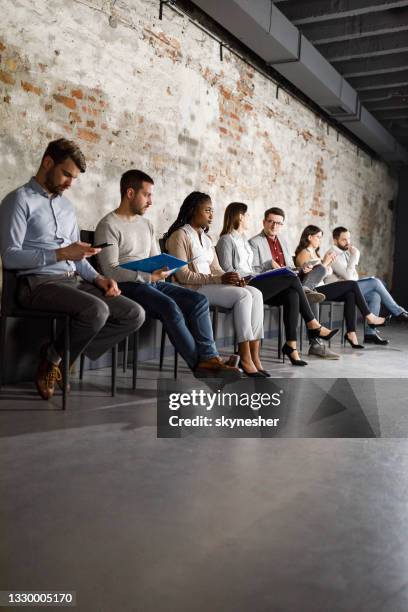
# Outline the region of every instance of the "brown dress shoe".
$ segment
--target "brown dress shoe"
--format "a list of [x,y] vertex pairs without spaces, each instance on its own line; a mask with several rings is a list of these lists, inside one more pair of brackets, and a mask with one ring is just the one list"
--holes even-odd
[[62,379],[59,367],[45,359],[43,357],[39,364],[36,375],[35,380],[36,387],[39,393],[44,400],[49,400],[53,396],[55,388],[55,383]]
[[227,373],[240,375],[240,371],[239,368],[231,366],[223,362],[221,358],[217,356],[207,360],[201,361],[198,363],[194,371],[196,372],[201,370],[202,371],[213,372],[214,374],[219,373]]

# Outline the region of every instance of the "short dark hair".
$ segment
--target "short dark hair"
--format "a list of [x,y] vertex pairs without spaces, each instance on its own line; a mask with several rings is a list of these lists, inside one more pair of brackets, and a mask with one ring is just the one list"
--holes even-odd
[[132,169],[127,171],[121,176],[120,183],[120,191],[122,200],[126,193],[127,189],[132,188],[137,192],[142,188],[143,181],[149,183],[153,185],[154,183],[153,179],[145,173],[136,169]]
[[85,157],[79,147],[75,142],[62,138],[61,138],[56,140],[49,142],[42,158],[42,163],[45,157],[49,156],[56,165],[62,163],[69,158],[75,163],[79,170],[83,173],[86,171],[86,162]]
[[339,226],[335,228],[332,233],[333,239],[338,240],[341,234],[348,231],[348,229],[342,226]]
[[269,215],[272,214],[281,216],[284,220],[285,218],[285,213],[281,208],[277,207],[272,207],[268,209],[267,209],[264,214],[264,220],[266,220]]

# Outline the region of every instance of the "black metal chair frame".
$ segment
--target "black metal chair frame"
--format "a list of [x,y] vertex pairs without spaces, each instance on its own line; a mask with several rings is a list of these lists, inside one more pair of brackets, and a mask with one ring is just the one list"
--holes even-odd
[[[340,305],[344,308],[344,302],[339,301],[335,301],[325,300],[319,306],[319,321],[321,321],[321,311],[323,307],[327,306],[329,309],[329,328],[332,328],[333,322],[333,317],[334,307]],[[304,327],[303,320],[300,316],[300,324],[299,337],[300,335],[299,344],[299,348],[302,352],[303,344],[303,331]],[[342,315],[341,340],[341,345],[343,346],[345,345],[344,334],[345,323],[344,322],[344,310]],[[331,347],[331,341],[330,339],[327,346]]]
[[[111,368],[111,394],[113,398],[116,394],[117,376],[118,348],[118,343],[112,347]],[[139,337],[138,330],[133,333],[133,354],[132,377],[132,389],[136,390],[137,372],[138,344]],[[80,237],[81,241],[94,244],[95,231],[91,230],[80,230]],[[129,336],[124,339],[123,362],[123,372],[126,372],[127,360],[129,341]],[[82,353],[80,357],[80,362],[79,379],[83,381],[83,377],[85,366],[85,355]],[[99,272],[100,272],[96,257],[91,257],[89,260],[90,264]]]
[[[270,305],[264,303],[264,311],[267,311],[269,314],[269,324],[268,329],[270,333],[272,326],[272,313],[274,308],[278,309],[278,346],[277,350],[278,354],[278,359],[280,360],[282,356],[282,352],[281,351],[282,347],[283,331],[283,305]],[[261,341],[261,345],[263,344]],[[284,362],[284,355],[283,360]]]
[[47,320],[51,322],[51,336],[54,341],[56,334],[56,326],[57,320],[63,321],[64,329],[64,338],[62,362],[63,390],[62,388],[62,410],[66,410],[68,403],[69,368],[70,352],[70,339],[69,334],[70,320],[70,316],[59,312],[51,311],[39,311],[23,308],[18,305],[16,295],[18,281],[17,272],[13,270],[8,270],[3,267],[2,275],[3,274],[1,302],[0,325],[0,390],[3,383],[4,366],[6,351],[7,323],[7,318],[17,318],[43,320]]

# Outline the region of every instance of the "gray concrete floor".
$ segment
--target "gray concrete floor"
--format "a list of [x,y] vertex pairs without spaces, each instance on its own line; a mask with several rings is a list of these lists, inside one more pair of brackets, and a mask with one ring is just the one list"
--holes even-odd
[[[375,393],[379,406],[382,434],[397,438],[363,439],[156,439],[156,363],[142,364],[136,394],[129,393],[130,373],[119,375],[119,392],[116,398],[109,397],[109,370],[87,371],[84,383],[75,382],[68,412],[59,411],[59,397],[47,404],[38,399],[30,384],[7,387],[0,395],[0,496],[1,551],[0,590],[76,590],[78,611],[140,611],[239,612],[404,611],[408,609],[408,548],[404,541],[408,528],[408,447],[407,394],[408,327],[395,327],[386,330],[393,343],[387,348],[368,347],[364,352],[341,349],[342,361],[326,362],[313,358],[305,369],[277,363],[275,348],[264,345],[265,364],[276,377],[376,378]],[[162,376],[171,377],[172,360],[168,359]],[[185,382],[191,375],[182,366],[181,374]]]

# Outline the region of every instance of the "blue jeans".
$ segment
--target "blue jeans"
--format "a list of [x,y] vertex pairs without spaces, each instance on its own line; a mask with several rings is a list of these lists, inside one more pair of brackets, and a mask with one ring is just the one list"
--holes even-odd
[[208,301],[206,297],[194,291],[166,282],[159,282],[148,284],[137,282],[128,282],[118,283],[123,295],[139,303],[145,310],[148,315],[161,320],[172,343],[192,370],[199,362],[218,356],[218,352],[215,345],[209,312]]
[[[386,288],[383,282],[377,278],[362,279],[357,281],[363,295],[371,312],[378,316],[382,303],[392,315],[397,316],[405,310],[396,303]],[[367,327],[366,335],[371,335],[375,334],[375,329]]]

